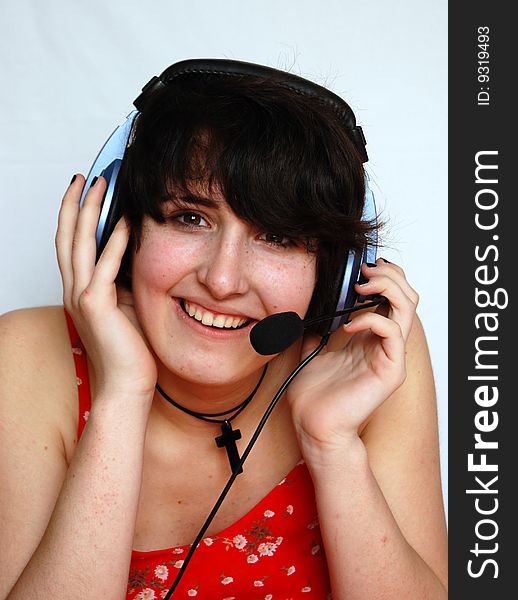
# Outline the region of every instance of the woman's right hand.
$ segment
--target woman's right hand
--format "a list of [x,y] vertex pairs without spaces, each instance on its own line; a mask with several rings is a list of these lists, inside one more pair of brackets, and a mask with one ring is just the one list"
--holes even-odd
[[133,307],[132,296],[130,290],[118,290],[115,281],[129,238],[129,228],[123,218],[118,222],[96,265],[96,244],[95,235],[102,200],[107,183],[101,176],[87,192],[82,208],[78,207],[85,179],[78,174],[65,193],[60,210],[56,238],[57,257],[63,283],[64,305],[71,316],[87,351],[95,371],[96,392],[108,391],[152,398],[157,378],[156,364],[140,329]]

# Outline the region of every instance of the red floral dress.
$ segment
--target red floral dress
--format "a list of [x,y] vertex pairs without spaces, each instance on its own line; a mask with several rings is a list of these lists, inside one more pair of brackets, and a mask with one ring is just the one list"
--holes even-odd
[[[279,600],[312,599],[325,600],[331,598],[327,566],[317,516],[313,485],[306,465],[301,461],[260,502],[238,521],[217,534],[202,540],[172,598],[194,598],[216,600]],[[146,552],[132,551],[126,600],[148,600],[164,598],[176,577],[191,546],[177,547]],[[80,436],[88,419],[90,404],[90,395],[86,356],[80,339],[69,316],[66,315],[76,370],[79,404],[78,438]]]

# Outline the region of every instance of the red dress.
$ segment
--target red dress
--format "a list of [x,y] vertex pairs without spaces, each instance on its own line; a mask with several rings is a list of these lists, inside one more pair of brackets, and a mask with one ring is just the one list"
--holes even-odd
[[[217,534],[203,539],[195,553],[178,587],[172,595],[173,599],[194,598],[216,600],[290,600],[301,599],[325,600],[331,598],[328,572],[323,545],[318,523],[313,485],[306,465],[302,461],[253,508],[235,523]],[[132,551],[126,600],[148,600],[164,598],[182,565],[190,546],[179,546],[171,548],[144,552]],[[82,344],[70,318],[66,315],[77,376],[79,407],[78,439],[87,423],[90,407],[90,395],[86,356]]]

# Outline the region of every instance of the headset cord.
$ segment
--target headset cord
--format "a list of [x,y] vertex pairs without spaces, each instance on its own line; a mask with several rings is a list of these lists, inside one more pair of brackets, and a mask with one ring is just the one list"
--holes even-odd
[[329,338],[329,333],[322,338],[318,347],[309,354],[292,372],[280,387],[267,408],[239,461],[236,465],[229,479],[193,543],[174,582],[164,598],[164,600],[169,600],[176,589],[195,551],[198,546],[234,482],[266,423],[267,420],[287,387],[300,371],[320,353],[327,343]]

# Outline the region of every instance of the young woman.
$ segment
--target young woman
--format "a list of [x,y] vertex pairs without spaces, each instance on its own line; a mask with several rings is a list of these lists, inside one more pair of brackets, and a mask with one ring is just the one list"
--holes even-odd
[[[256,354],[249,341],[250,328],[269,315],[292,310],[302,318],[334,311],[335,279],[348,250],[362,248],[375,225],[361,221],[365,189],[362,161],[340,115],[316,98],[296,91],[272,78],[190,75],[154,92],[137,118],[117,183],[122,215],[97,263],[95,233],[106,182],[99,176],[79,205],[85,179],[75,175],[63,198],[56,240],[66,306],[18,311],[2,316],[0,354],[2,419],[1,598],[165,598],[201,526],[229,478],[233,441],[241,454],[280,384],[322,341],[316,329],[278,355]],[[418,298],[399,267],[381,259],[361,267],[363,282],[354,286],[360,296],[383,295],[389,303],[359,313],[332,336],[327,346],[296,376],[277,405],[183,575],[173,598],[250,598],[419,599],[446,598],[446,538],[439,476],[437,423],[433,379],[425,337],[415,311]]]

